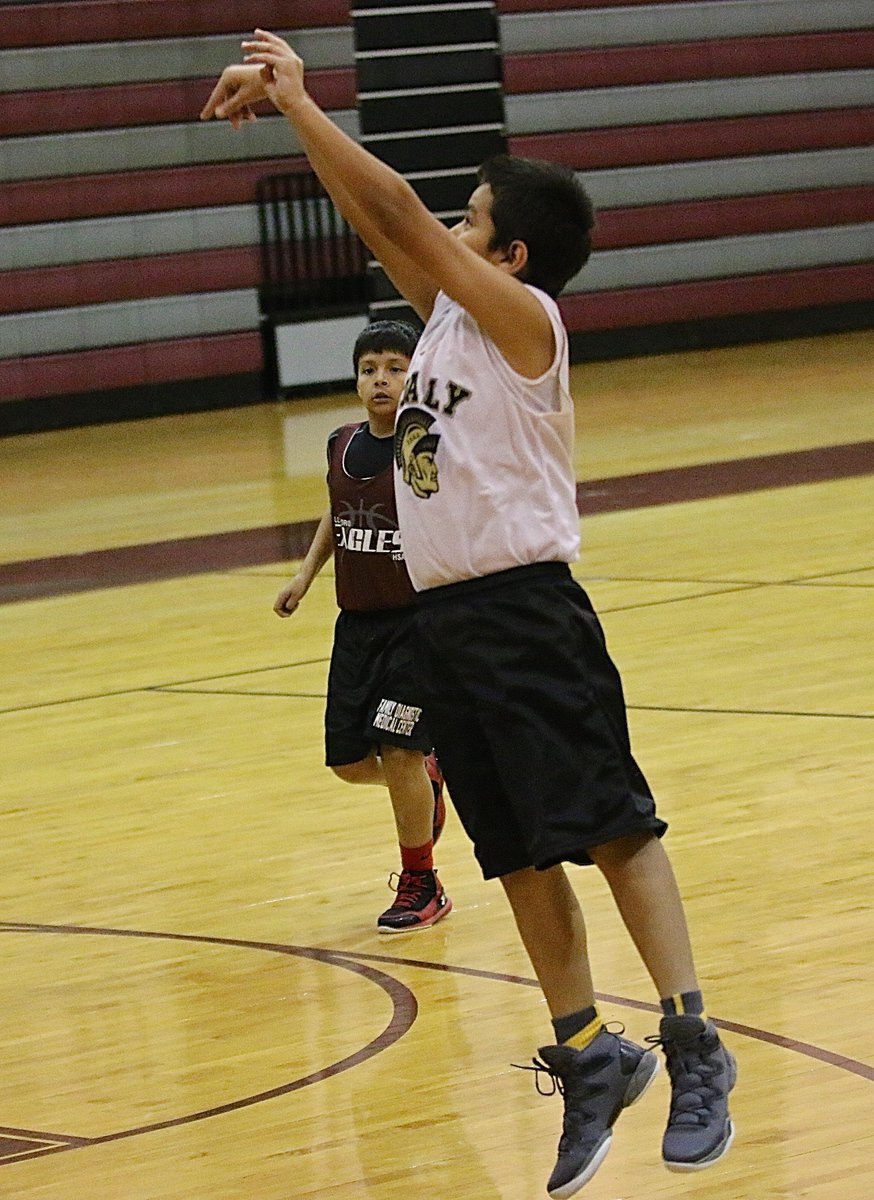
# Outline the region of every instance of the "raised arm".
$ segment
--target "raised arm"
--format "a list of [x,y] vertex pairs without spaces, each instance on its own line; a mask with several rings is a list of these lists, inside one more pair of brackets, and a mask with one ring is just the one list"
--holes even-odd
[[490,261],[474,252],[431,215],[404,178],[341,131],[305,92],[302,60],[281,38],[258,29],[252,40],[244,43],[247,66],[226,68],[202,112],[203,120],[213,116],[237,120],[250,114],[253,102],[266,96],[285,115],[296,131],[310,163],[340,211],[349,220],[403,294],[425,319],[440,288],[467,309],[496,344],[513,369],[534,378],[547,369],[554,355],[553,331],[542,305],[514,276],[519,265],[510,254]]
[[[322,132],[334,133],[346,149],[354,146],[375,163],[381,164],[339,130],[308,96],[303,86],[303,62],[287,43],[274,35],[258,30],[255,37],[266,40],[242,43],[245,49],[266,44],[272,48],[268,57],[276,62],[262,62],[262,56],[248,55],[246,64],[229,66],[223,72],[200,115],[201,119],[227,118],[235,129],[256,118],[251,106],[267,98],[283,113],[296,130],[312,167],[343,216],[358,233],[399,291],[425,321],[430,315],[439,285],[384,234],[369,212],[368,194],[361,192],[342,170],[334,169],[330,141],[325,147],[317,134],[308,138],[291,113],[295,99],[321,119]],[[402,178],[386,167],[386,178],[393,177],[403,184]],[[258,63],[248,61],[258,57]]]

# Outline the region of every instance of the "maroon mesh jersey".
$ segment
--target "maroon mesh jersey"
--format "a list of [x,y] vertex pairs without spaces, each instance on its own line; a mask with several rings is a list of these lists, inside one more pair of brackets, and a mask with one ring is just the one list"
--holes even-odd
[[415,594],[405,566],[396,512],[392,463],[373,477],[361,479],[350,476],[344,468],[345,450],[361,425],[351,424],[342,427],[329,439],[327,479],[332,511],[337,604],[343,609],[361,611],[405,608],[411,605]]

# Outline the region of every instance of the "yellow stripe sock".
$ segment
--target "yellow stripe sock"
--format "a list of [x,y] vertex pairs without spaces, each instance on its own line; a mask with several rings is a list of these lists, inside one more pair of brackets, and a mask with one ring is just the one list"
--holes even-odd
[[666,1015],[694,1015],[706,1022],[708,1018],[703,1006],[700,992],[673,994],[668,998],[668,1002],[662,1001],[662,1008]]
[[596,1008],[596,1016],[587,1026],[566,1040],[565,1044],[570,1046],[578,1050],[584,1050],[591,1044],[600,1032],[603,1027],[603,1021]]

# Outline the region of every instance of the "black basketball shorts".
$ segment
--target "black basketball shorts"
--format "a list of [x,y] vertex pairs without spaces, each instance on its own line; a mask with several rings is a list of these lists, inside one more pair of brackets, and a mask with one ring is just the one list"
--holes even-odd
[[417,598],[416,646],[422,667],[422,692],[437,753],[455,807],[472,843],[485,879],[532,866],[543,870],[562,861],[590,865],[589,848],[633,833],[663,834],[668,826],[657,817],[650,789],[631,752],[621,680],[606,648],[603,632],[587,596],[564,564],[546,562],[422,592]]
[[325,723],[326,765],[332,766],[346,765],[363,759],[377,746],[386,743],[428,753],[432,748],[431,737],[422,714],[422,700],[411,639],[414,609],[407,608],[372,612],[341,611],[337,619],[329,673]]

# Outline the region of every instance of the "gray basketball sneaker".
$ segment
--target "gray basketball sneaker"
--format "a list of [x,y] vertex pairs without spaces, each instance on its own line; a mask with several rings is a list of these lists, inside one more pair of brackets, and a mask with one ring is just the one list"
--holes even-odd
[[[558,1090],[564,1097],[563,1132],[559,1142],[557,1162],[547,1185],[548,1194],[555,1200],[562,1200],[573,1195],[591,1179],[606,1156],[611,1142],[613,1125],[621,1111],[641,1097],[659,1070],[659,1060],[653,1052],[602,1028],[592,1043],[583,1052],[566,1045],[547,1046],[539,1049],[540,1061],[534,1058],[534,1070],[545,1073],[553,1080],[550,1092]],[[538,1090],[544,1092],[538,1081]]]
[[705,1169],[718,1161],[728,1152],[734,1137],[734,1127],[728,1111],[728,1096],[736,1081],[737,1069],[734,1057],[722,1044],[713,1023],[689,1014],[661,1018],[659,1039],[648,1039],[663,1046],[671,1082],[672,1094],[668,1122],[663,1141],[663,1160],[669,1170],[683,1172]]

